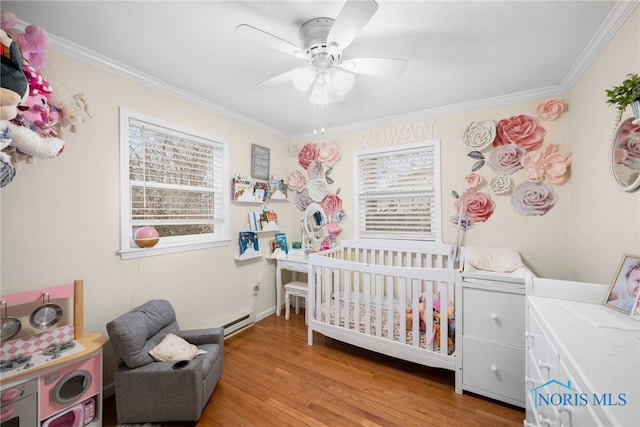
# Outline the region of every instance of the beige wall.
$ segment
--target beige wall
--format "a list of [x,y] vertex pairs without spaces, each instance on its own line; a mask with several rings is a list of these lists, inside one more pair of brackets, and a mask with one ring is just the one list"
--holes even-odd
[[616,271],[617,266],[624,253],[640,255],[640,192],[626,193],[616,187],[610,175],[608,163],[610,146],[610,138],[615,125],[616,109],[606,103],[605,89],[621,83],[627,73],[640,73],[640,9],[636,9],[627,21],[570,93],[570,123],[569,130],[571,149],[574,155],[573,177],[571,183],[571,206],[566,223],[570,233],[567,261],[570,266],[569,279],[609,284]]
[[[252,308],[261,317],[273,312],[275,301],[273,261],[259,260],[239,264],[233,260],[236,246],[124,261],[116,255],[119,244],[119,168],[118,107],[122,106],[228,139],[230,147],[230,174],[250,171],[250,147],[253,142],[271,148],[271,172],[284,176],[298,166],[295,158],[288,155],[289,140],[259,131],[230,118],[191,105],[52,50],[48,52],[49,68],[63,71],[69,90],[84,92],[94,118],[68,137],[65,152],[55,160],[39,161],[33,165],[21,164],[15,180],[1,191],[1,285],[3,294],[61,284],[79,278],[85,281],[85,330],[105,333],[104,323],[134,306],[151,298],[167,298],[174,303],[182,327],[199,327],[221,324]],[[561,199],[553,210],[543,217],[525,217],[514,213],[507,197],[495,197],[497,210],[487,223],[478,224],[466,235],[465,244],[517,248],[540,276],[607,283],[622,253],[640,253],[640,193],[626,194],[613,187],[606,160],[615,111],[605,105],[604,89],[620,82],[626,72],[639,72],[640,18],[637,10],[568,96],[569,112],[556,122],[545,122],[547,141],[557,142],[573,153],[572,177],[568,183],[555,188]],[[433,137],[442,140],[444,241],[454,243],[456,234],[448,219],[453,213],[451,190],[461,191],[464,176],[469,172],[473,161],[465,156],[468,150],[459,143],[463,130],[472,120],[499,119],[519,114],[533,114],[538,100],[416,120],[435,119]],[[332,175],[341,191],[349,221],[353,221],[353,156],[360,144],[360,130],[316,139],[316,143],[332,138],[341,144],[344,154]],[[289,236],[297,236],[299,212],[290,201],[269,206],[277,210]],[[231,205],[231,239],[245,226],[246,215],[255,206]],[[106,348],[105,381],[109,384],[114,363],[110,348]],[[354,226],[347,222],[342,238],[353,236]],[[262,289],[254,298],[252,288],[259,280]],[[485,179],[491,177],[489,168],[484,168]]]
[[[508,196],[491,196],[497,205],[493,215],[486,223],[477,223],[465,236],[463,244],[497,247],[514,247],[521,251],[526,261],[536,272],[554,277],[567,277],[569,267],[566,262],[568,231],[564,224],[568,211],[568,184],[554,187],[560,199],[555,207],[544,216],[527,217],[514,213]],[[454,214],[454,199],[451,195],[451,191],[463,192],[464,177],[470,173],[474,160],[466,156],[470,150],[460,143],[461,136],[470,122],[489,119],[498,120],[521,114],[535,115],[535,107],[539,101],[533,101],[437,117],[424,117],[424,121],[435,120],[433,128],[433,138],[440,139],[442,167],[443,227],[443,241],[454,245],[458,234],[448,219]],[[343,158],[331,175],[342,190],[341,194],[347,214],[353,213],[352,168],[354,154],[360,146],[362,131],[328,137],[339,142],[343,149]],[[568,118],[565,114],[557,121],[542,123],[547,131],[546,140],[559,143],[566,152],[568,144],[567,131]],[[487,165],[478,172],[486,179],[480,191],[490,192],[487,182],[496,174]],[[356,232],[350,223],[345,229],[344,237],[350,237]],[[524,181],[522,170],[512,178],[515,184]],[[387,142],[375,145],[395,145]]]
[[[286,172],[286,146],[280,139],[166,95],[51,50],[48,54],[48,69],[63,70],[66,83],[72,91],[84,91],[93,118],[74,134],[67,134],[65,152],[55,160],[38,160],[36,164],[21,164],[14,181],[2,190],[2,293],[7,294],[66,283],[76,279],[84,279],[85,330],[105,333],[106,322],[132,307],[152,298],[167,298],[174,304],[182,327],[201,327],[223,324],[250,310],[261,312],[272,310],[275,305],[273,262],[264,260],[248,261],[238,265],[235,260],[237,231],[244,227],[248,212],[260,205],[231,205],[231,245],[227,247],[123,261],[115,254],[119,247],[119,155],[118,110],[121,106],[227,139],[230,147],[230,173],[250,173],[250,145],[254,143],[271,148],[271,169],[273,173]],[[276,205],[284,221],[288,221],[287,204]],[[252,292],[253,286],[260,280],[262,289],[256,299]],[[105,366],[111,367],[111,353],[108,349]]]

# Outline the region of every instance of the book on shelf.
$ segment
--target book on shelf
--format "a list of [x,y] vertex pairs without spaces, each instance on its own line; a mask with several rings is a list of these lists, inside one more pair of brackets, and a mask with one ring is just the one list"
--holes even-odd
[[279,248],[281,248],[283,252],[288,253],[288,246],[287,237],[285,233],[278,233],[275,235],[275,239]]
[[251,183],[251,179],[249,177],[237,174],[232,180],[232,194],[233,200],[240,201],[253,201],[253,187]]
[[259,181],[254,184],[254,196],[257,201],[261,201],[263,202],[267,200],[269,193],[269,188],[268,183]]
[[249,255],[253,253],[259,253],[259,246],[258,237],[256,233],[252,231],[240,231],[239,234],[239,251],[241,256],[245,255]]
[[252,231],[259,231],[260,229],[260,212],[251,212],[248,214],[249,224],[249,230]]
[[272,177],[269,181],[268,179],[269,197],[273,199],[287,199],[287,186],[282,179],[276,177]]
[[277,213],[273,211],[268,211],[264,210],[262,211],[255,211],[249,213],[249,229],[252,231],[258,231],[277,230],[279,229]]

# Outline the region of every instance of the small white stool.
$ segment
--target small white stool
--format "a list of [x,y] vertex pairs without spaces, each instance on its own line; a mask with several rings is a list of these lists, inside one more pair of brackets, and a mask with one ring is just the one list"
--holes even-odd
[[[293,281],[284,285],[285,291],[285,319],[289,321],[290,313],[290,296],[295,297],[295,310],[296,314],[299,314],[299,297],[305,298],[305,304],[308,292],[308,283],[300,281]],[[306,319],[306,311],[307,307],[305,307],[305,324],[307,324]]]

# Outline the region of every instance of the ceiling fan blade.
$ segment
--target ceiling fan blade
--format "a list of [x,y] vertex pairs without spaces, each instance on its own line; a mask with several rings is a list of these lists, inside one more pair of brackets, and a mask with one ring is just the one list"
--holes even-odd
[[356,74],[362,74],[382,76],[399,76],[404,73],[408,65],[408,60],[404,59],[384,58],[353,58],[355,59],[344,60],[338,67]]
[[291,70],[275,76],[258,84],[257,86],[262,87],[270,87],[278,85],[292,81],[293,75],[294,70]]
[[338,50],[343,50],[352,42],[375,13],[378,7],[378,5],[375,0],[359,1],[361,0],[347,0],[335,21],[327,37],[328,44],[333,46],[337,45]]
[[252,39],[252,40],[280,51],[297,57],[303,59],[307,58],[302,50],[297,46],[283,39],[269,33],[247,24],[241,24],[236,27],[235,31],[239,33],[243,34]]

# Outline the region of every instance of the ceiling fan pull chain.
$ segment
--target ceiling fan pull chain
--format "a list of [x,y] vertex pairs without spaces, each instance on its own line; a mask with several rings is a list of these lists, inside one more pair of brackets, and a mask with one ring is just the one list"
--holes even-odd
[[313,107],[314,123],[313,136],[316,137],[317,137],[317,116],[316,111],[317,107],[315,103],[314,102]]

